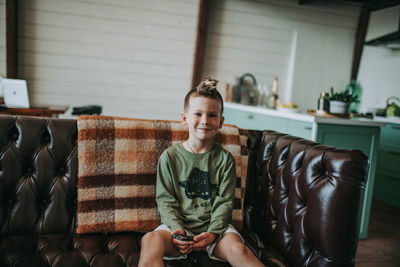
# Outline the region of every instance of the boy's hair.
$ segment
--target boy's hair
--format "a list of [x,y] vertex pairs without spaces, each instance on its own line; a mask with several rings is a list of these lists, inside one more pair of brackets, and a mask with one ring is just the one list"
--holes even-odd
[[223,100],[221,94],[218,92],[217,87],[218,80],[209,77],[205,77],[200,83],[197,87],[189,91],[185,97],[184,104],[184,110],[187,111],[189,104],[190,97],[195,96],[200,96],[208,98],[214,99],[220,102],[221,106],[221,116],[223,113]]

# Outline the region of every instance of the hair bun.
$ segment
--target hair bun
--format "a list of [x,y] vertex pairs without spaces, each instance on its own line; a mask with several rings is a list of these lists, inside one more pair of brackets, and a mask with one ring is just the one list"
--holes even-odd
[[200,83],[197,87],[197,92],[201,94],[213,94],[216,89],[217,91],[217,86],[218,80],[209,77],[205,77]]

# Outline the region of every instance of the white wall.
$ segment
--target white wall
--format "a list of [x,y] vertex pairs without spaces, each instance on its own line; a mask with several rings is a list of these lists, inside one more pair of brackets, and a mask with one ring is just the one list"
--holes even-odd
[[395,96],[400,97],[400,50],[391,50],[379,47],[364,46],[363,54],[362,56],[358,78],[362,87],[362,98],[360,107],[361,111],[371,111],[375,108],[386,108],[386,99],[391,96]]
[[279,76],[279,94],[283,102],[294,101],[301,109],[316,108],[319,92],[326,91],[332,86],[337,90],[343,90],[350,80],[351,67],[356,28],[358,20],[359,6],[351,3],[338,1],[311,1],[305,5],[297,5],[298,1],[290,0],[275,1],[271,0],[218,0],[212,2],[207,40],[204,74],[215,76],[223,83],[233,81],[233,77],[242,75],[247,72],[254,74],[259,82],[266,82],[271,86],[274,75]]
[[94,104],[103,105],[103,114],[146,118],[177,119],[182,109],[183,97],[191,85],[198,7],[198,0],[154,0],[148,1],[110,0],[19,0],[19,71],[21,78],[27,79],[32,104],[68,104],[72,106]]
[[[400,97],[400,50],[392,50],[381,47],[368,46],[364,46],[363,52],[360,64],[358,79],[363,89],[360,109],[363,111],[372,111],[377,108],[385,108],[387,97],[394,96]],[[393,7],[371,12],[366,39],[368,41],[398,30],[400,14],[400,5]]]

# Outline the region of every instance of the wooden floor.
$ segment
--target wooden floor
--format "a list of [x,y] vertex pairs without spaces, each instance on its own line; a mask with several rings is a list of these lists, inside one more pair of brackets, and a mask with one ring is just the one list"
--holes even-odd
[[374,199],[372,203],[371,214],[369,225],[368,238],[365,240],[359,240],[356,258],[356,267],[395,267],[393,266],[400,267],[400,209],[386,204]]

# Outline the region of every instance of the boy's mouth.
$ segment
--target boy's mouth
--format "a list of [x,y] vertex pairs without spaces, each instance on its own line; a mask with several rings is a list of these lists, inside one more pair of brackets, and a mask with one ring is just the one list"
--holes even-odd
[[204,131],[208,131],[212,129],[208,128],[196,128],[199,130]]

